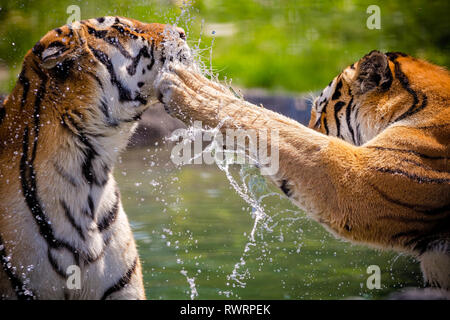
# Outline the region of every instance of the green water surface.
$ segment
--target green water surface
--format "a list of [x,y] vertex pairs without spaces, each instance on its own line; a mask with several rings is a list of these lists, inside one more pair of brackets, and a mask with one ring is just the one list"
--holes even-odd
[[[167,152],[152,148],[126,151],[121,157],[121,162],[114,171],[120,188],[124,207],[131,222],[142,261],[147,299],[191,299],[191,290],[187,278],[193,278],[198,295],[197,299],[340,299],[360,297],[370,299],[383,298],[403,287],[422,286],[421,274],[418,263],[414,259],[392,252],[382,252],[336,239],[292,204],[282,195],[271,196],[263,203],[272,219],[268,224],[272,231],[259,227],[255,243],[245,255],[244,252],[253,224],[251,209],[236,193],[222,172],[214,166],[192,165],[176,168],[170,162]],[[378,265],[381,271],[381,289],[368,289],[366,284],[368,276],[367,267],[371,265]],[[238,269],[240,283],[229,278],[236,263],[245,262]]]

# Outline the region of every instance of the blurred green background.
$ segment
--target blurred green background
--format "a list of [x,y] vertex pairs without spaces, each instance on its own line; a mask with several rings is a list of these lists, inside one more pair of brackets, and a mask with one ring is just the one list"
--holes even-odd
[[[354,0],[326,1],[320,0],[197,0],[190,3],[190,8],[177,23],[188,30],[191,46],[203,48],[203,55],[209,66],[210,47],[214,38],[211,67],[223,77],[232,78],[234,83],[245,88],[266,88],[271,90],[295,92],[315,91],[321,89],[343,68],[373,49],[388,51],[403,51],[448,67],[450,62],[450,2],[446,0],[400,0],[396,1]],[[65,24],[68,17],[66,10],[69,5],[79,5],[82,19],[111,15],[120,15],[150,22],[175,23],[181,12],[182,1],[156,0],[118,0],[95,1],[69,0],[0,0],[0,62],[3,71],[0,77],[0,91],[8,92],[14,84],[23,56],[47,31]],[[381,29],[368,30],[366,21],[370,14],[366,13],[367,6],[377,4],[381,10]],[[197,44],[202,31],[201,45]]]
[[[264,206],[271,219],[272,232],[258,228],[256,243],[247,254],[243,254],[253,222],[250,208],[229,185],[223,172],[212,166],[189,166],[174,168],[169,159],[167,145],[129,150],[124,154],[115,170],[125,209],[130,219],[139,247],[148,299],[188,299],[192,293],[187,278],[193,278],[199,299],[331,299],[355,297],[382,298],[402,287],[423,285],[418,264],[414,259],[391,252],[382,252],[336,239],[271,187],[272,195],[266,198]],[[388,51],[403,51],[447,67],[450,63],[449,1],[420,1],[416,0],[386,1],[366,1],[344,0],[339,1],[251,0],[197,0],[183,10],[182,1],[142,1],[136,0],[112,1],[44,0],[34,1],[0,0],[0,94],[9,92],[16,81],[24,54],[48,31],[65,24],[69,15],[66,11],[69,5],[79,5],[82,19],[111,15],[119,15],[149,22],[176,23],[187,30],[189,45],[198,51],[205,66],[243,88],[258,88],[290,94],[312,92],[322,89],[342,69],[373,49]],[[368,265],[379,265],[382,273],[382,289],[370,290],[366,285]],[[370,30],[366,27],[367,7],[374,4],[381,8],[381,29]],[[228,277],[242,257],[245,262],[238,270],[243,276],[244,287]]]

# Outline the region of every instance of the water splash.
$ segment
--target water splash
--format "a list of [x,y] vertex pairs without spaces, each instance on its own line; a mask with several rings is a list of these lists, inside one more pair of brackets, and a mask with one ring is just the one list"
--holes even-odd
[[[191,126],[184,130],[178,130],[166,139],[177,144],[181,138],[183,144],[191,144],[204,135],[212,136],[211,142],[199,152],[193,154],[184,164],[194,163],[206,154],[213,154],[226,153],[221,159],[215,156],[215,163],[218,169],[224,173],[229,183],[235,191],[250,207],[253,224],[248,235],[248,241],[245,246],[238,262],[234,264],[234,268],[226,277],[228,286],[245,288],[246,282],[250,275],[249,271],[245,268],[246,264],[246,259],[252,248],[257,246],[257,235],[266,232],[273,233],[272,218],[266,213],[263,203],[264,199],[271,196],[281,197],[279,193],[271,192],[268,187],[265,180],[261,175],[256,167],[258,163],[257,157],[246,151],[245,145],[232,150],[228,149],[224,150],[217,137],[222,134],[220,129],[228,119],[223,119],[216,128],[206,128]],[[231,86],[232,79],[224,79],[223,84],[219,81],[219,75],[214,70],[212,61],[213,57],[213,48],[215,40],[214,33],[210,35],[212,39],[210,45],[201,48],[204,29],[204,21],[202,19],[199,38],[191,47],[195,68],[206,77],[226,87],[238,98],[243,99],[242,94]],[[182,6],[180,15],[171,23],[178,26],[182,22],[189,39],[191,25],[194,19],[192,12],[192,1],[185,1]],[[189,278],[185,269],[180,272],[185,276],[190,286],[192,300],[198,295],[195,284],[195,278]],[[239,165],[239,174],[235,177],[231,169]],[[237,163],[236,159],[244,157],[247,161],[244,165]],[[219,292],[228,297],[235,294],[229,290]],[[166,48],[166,52],[170,52],[170,48]],[[207,52],[206,58],[202,55]]]
[[[272,219],[266,212],[262,201],[267,197],[274,196],[280,197],[280,193],[270,192],[265,179],[261,175],[257,166],[258,160],[252,153],[246,152],[246,145],[238,145],[233,149],[223,149],[221,128],[227,119],[223,119],[216,128],[205,128],[195,125],[182,130],[177,130],[167,139],[172,142],[177,142],[188,146],[196,144],[196,139],[210,142],[200,150],[199,150],[187,158],[183,164],[200,163],[195,161],[201,160],[205,155],[213,155],[217,168],[224,173],[229,183],[240,197],[252,208],[251,212],[251,216],[253,220],[253,225],[248,235],[248,241],[245,246],[242,255],[227,278],[227,287],[232,282],[231,286],[244,288],[246,285],[246,280],[250,276],[249,271],[245,268],[246,262],[245,260],[252,248],[257,245],[257,236],[258,232],[273,232],[271,225]],[[232,169],[236,166],[240,167],[237,176],[233,175]],[[244,165],[241,161],[243,157],[246,160]],[[209,136],[205,140],[203,136]],[[224,153],[223,157],[218,155]]]
[[190,299],[193,300],[198,296],[198,294],[195,282],[195,277],[191,277],[193,278],[188,277],[188,272],[185,270],[183,268],[180,272],[181,274],[185,276],[189,284],[190,288]]

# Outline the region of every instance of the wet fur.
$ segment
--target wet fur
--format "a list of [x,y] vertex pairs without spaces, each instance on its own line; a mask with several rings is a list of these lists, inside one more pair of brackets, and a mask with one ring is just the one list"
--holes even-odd
[[292,201],[334,234],[353,242],[369,244],[378,248],[391,249],[411,254],[420,260],[426,284],[446,290],[450,289],[450,128],[450,75],[445,69],[400,53],[384,53],[373,51],[347,68],[333,80],[315,101],[309,128],[277,113],[256,106],[235,97],[225,88],[184,67],[174,64],[171,70],[162,75],[157,84],[167,109],[188,124],[194,119],[214,128],[223,120],[222,130],[230,128],[278,130],[280,139],[267,143],[278,145],[280,169],[272,179]]
[[[17,84],[0,109],[0,299],[145,299],[141,266],[132,232],[120,200],[120,193],[112,174],[114,164],[120,151],[125,148],[141,115],[156,98],[152,83],[165,60],[164,47],[172,34],[176,34],[174,41],[179,48],[179,61],[183,61],[189,54],[181,29],[172,29],[160,24],[148,24],[120,17],[105,17],[78,22],[50,31],[26,54]],[[81,271],[81,289],[71,289],[68,285],[68,266],[77,265]]]

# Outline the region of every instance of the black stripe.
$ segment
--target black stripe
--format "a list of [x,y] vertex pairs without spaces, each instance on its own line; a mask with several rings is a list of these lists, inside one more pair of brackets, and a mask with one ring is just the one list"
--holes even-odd
[[379,193],[381,197],[387,201],[399,206],[409,209],[413,210],[421,214],[430,215],[434,216],[439,215],[443,213],[450,213],[450,203],[440,207],[434,207],[421,204],[414,204],[406,203],[391,197],[387,194],[379,189],[377,186],[371,185],[372,188]]
[[142,110],[138,112],[135,115],[130,118],[126,119],[120,119],[120,122],[134,122],[140,120],[143,114],[146,110]]
[[106,230],[116,221],[118,214],[120,202],[120,195],[118,191],[116,189],[115,194],[116,199],[113,205],[108,212],[104,214],[102,219],[98,224],[98,229],[101,233],[102,232]]
[[[446,123],[442,124],[439,124],[424,126],[413,127],[415,129],[425,129],[423,130],[432,129],[441,129],[441,128],[450,126],[450,123]],[[407,127],[410,128],[411,128],[411,127]]]
[[126,50],[120,42],[117,37],[106,37],[104,40],[109,44],[113,45],[124,57],[128,59],[132,59],[132,57],[130,53]]
[[37,192],[36,174],[34,170],[33,163],[35,159],[38,141],[39,129],[39,120],[40,106],[43,95],[44,95],[47,78],[38,73],[42,80],[41,83],[40,88],[36,94],[34,117],[34,134],[32,156],[30,161],[27,160],[29,147],[29,128],[25,126],[23,138],[23,146],[22,155],[20,163],[20,175],[22,187],[22,191],[28,206],[39,228],[41,234],[48,242],[49,246],[54,247],[57,245],[56,240],[54,237],[52,229],[38,197]]
[[287,180],[283,179],[281,184],[280,188],[286,196],[290,197],[291,195],[291,191],[288,187],[287,184]]
[[[111,27],[118,29],[122,28],[123,29],[123,27],[127,28],[128,30],[125,30],[125,33],[131,32],[129,30],[130,30],[137,33],[144,34],[148,34],[148,32],[144,30],[142,30],[126,24],[122,22],[117,18],[116,19],[115,24]],[[124,32],[123,30],[121,31]]]
[[449,174],[448,170],[441,170],[434,168],[431,167],[423,163],[419,162],[409,159],[401,159],[401,161],[409,163],[413,165],[421,168],[425,170],[434,172],[439,173]]
[[93,213],[92,215],[90,208],[89,211],[86,207],[85,209],[83,209],[82,213],[86,216],[92,218],[93,220]]
[[95,208],[94,203],[92,199],[92,197],[89,193],[87,200],[90,212],[90,215],[93,220],[95,217]]
[[[433,250],[433,244],[441,242],[445,235],[439,233],[438,229],[433,227],[432,231],[423,236],[418,236],[410,240],[405,243],[406,246],[413,246],[413,250],[417,252],[421,255],[429,250]],[[449,229],[450,227],[449,218],[447,221],[441,224],[438,224],[440,230],[444,230],[444,228]],[[447,251],[444,251],[447,255],[450,254],[450,250],[447,249]],[[438,234],[434,234],[435,231]]]
[[351,124],[351,114],[353,107],[353,97],[352,97],[346,109],[346,123],[350,134],[352,138],[353,143],[356,144],[355,133]]
[[54,67],[50,70],[51,77],[56,80],[60,82],[65,82],[69,77],[72,73],[75,61],[74,59],[65,59],[59,63]]
[[41,55],[45,48],[44,47],[40,42],[39,40],[34,46],[33,45],[32,52],[39,58],[41,58]]
[[417,106],[419,99],[417,93],[412,89],[410,85],[409,80],[405,74],[401,70],[400,64],[394,60],[393,62],[395,66],[395,73],[396,77],[399,81],[404,89],[413,97],[413,103],[411,107],[405,112],[403,114],[396,118],[394,122],[402,120],[408,117],[413,115],[422,110],[427,106],[427,99],[426,95],[422,93],[423,97],[422,103],[418,108]]
[[108,108],[108,104],[106,103],[104,98],[103,97],[100,101],[100,109],[105,117],[108,124],[110,121],[110,116]]
[[34,161],[36,157],[39,133],[40,105],[45,92],[47,76],[35,66],[34,69],[41,80],[41,84],[36,94],[35,107],[33,118],[34,118],[34,136],[32,140],[33,144],[31,157],[28,161],[29,147],[29,128],[25,127],[24,131],[22,149],[22,156],[20,162],[20,177],[22,188],[22,192],[28,207],[38,227],[40,234],[46,241],[49,248],[59,249],[60,248],[65,248],[72,252],[75,257],[78,251],[71,246],[71,245],[63,241],[56,239],[50,222],[40,202],[38,194],[36,175],[34,168]]
[[132,76],[135,75],[137,66],[139,64],[141,57],[148,58],[150,57],[147,46],[143,46],[145,47],[142,47],[137,55],[132,60],[132,64],[127,67],[127,70],[128,74]]
[[[407,232],[402,232],[393,236],[397,238],[401,237],[410,238],[402,244],[406,247],[412,247],[412,249],[420,254],[422,254],[428,250],[432,249],[432,244],[443,240],[444,239],[448,239],[449,235],[450,223],[450,216],[448,216],[442,219],[432,227],[424,230],[420,230],[414,229]],[[447,254],[450,254],[450,253],[447,249]]]
[[60,41],[58,40],[52,42],[47,46],[47,50],[49,48],[57,47],[66,48],[66,50],[69,49],[67,46]]
[[329,134],[329,131],[327,123],[326,114],[324,114],[323,119],[324,127],[326,136],[327,135]]
[[313,128],[316,128],[320,125],[321,117],[319,116],[314,125]]
[[[135,29],[131,30],[130,26],[128,26],[124,24],[115,24],[110,27],[116,29],[119,33],[123,35],[128,36],[133,39],[138,39],[138,36],[132,33],[132,31],[135,32],[139,33],[143,33],[145,32]],[[124,27],[125,25],[125,29]]]
[[117,87],[119,94],[119,101],[122,102],[137,101],[142,104],[146,104],[148,102],[144,98],[138,95],[133,99],[131,97],[131,93],[129,89],[123,84],[119,81],[117,77],[112,63],[108,56],[105,53],[90,46],[89,47],[91,51],[92,51],[94,55],[101,63],[105,65],[110,75],[110,79],[112,84]]
[[50,222],[47,217],[41,204],[38,195],[36,176],[33,163],[36,157],[39,133],[40,121],[40,111],[41,103],[46,91],[47,76],[35,65],[33,69],[41,80],[41,83],[36,93],[36,97],[34,105],[34,112],[33,116],[34,122],[34,136],[32,140],[33,144],[31,157],[28,161],[29,145],[29,128],[26,126],[24,130],[22,155],[20,163],[20,176],[23,194],[28,207],[38,227],[40,234],[47,242],[49,253],[49,260],[56,272],[60,268],[56,268],[55,261],[51,260],[50,248],[58,249],[61,248],[67,248],[76,258],[77,254],[77,250],[67,243],[63,241],[56,239]]
[[119,92],[119,99],[121,102],[126,101],[132,101],[131,97],[131,93],[128,88],[127,88],[118,80],[112,63],[108,56],[103,52],[94,48],[90,46],[89,47],[94,54],[94,55],[107,69],[109,73],[111,78],[110,80],[113,85],[116,86]]
[[340,137],[340,121],[338,115],[341,110],[345,105],[345,102],[340,101],[336,103],[335,102],[334,109],[334,114],[335,122],[337,130],[336,136],[339,137]]
[[151,61],[149,65],[147,67],[148,70],[151,70],[153,67],[155,62],[154,55],[154,40],[152,40],[151,45],[150,51],[151,55]]
[[[323,118],[323,126],[325,130],[327,136],[329,134],[329,130],[328,128],[326,116],[327,116],[327,110],[329,102],[329,99],[325,104],[323,108],[322,107],[321,118]],[[331,81],[330,84],[332,83]]]
[[[83,134],[83,129],[76,123],[74,118],[70,115],[66,115],[67,118],[72,125],[76,130],[77,132],[75,133],[79,140],[85,147],[81,150],[84,155],[84,160],[81,169],[83,175],[87,183],[92,186],[94,184],[98,186],[104,185],[103,182],[100,182],[93,169],[93,163],[94,159],[99,155],[95,148],[92,144],[87,136]],[[82,118],[81,114],[79,117]]]
[[85,236],[84,236],[82,228],[76,222],[72,214],[65,201],[64,200],[60,200],[60,202],[66,217],[72,226],[77,232],[82,240],[85,240]]
[[101,298],[101,300],[105,300],[109,296],[115,292],[119,291],[125,287],[131,280],[131,278],[136,269],[137,265],[137,258],[136,256],[132,265],[127,271],[114,285],[107,289]]
[[395,214],[397,213],[391,213],[393,214],[389,214],[381,216],[377,216],[377,220],[387,220],[388,223],[396,223],[398,222],[406,224],[416,223],[420,223],[423,225],[427,224],[427,225],[439,223],[440,219],[431,219],[428,217],[413,217],[399,216]]
[[[361,136],[360,124],[358,121],[359,109],[357,106],[355,109],[355,113],[354,117],[356,125],[356,131],[355,129],[356,134],[353,138],[355,142],[356,145],[361,145],[362,135]],[[353,110],[353,105],[352,108]]]
[[52,253],[50,248],[48,248],[47,253],[47,257],[50,264],[55,272],[56,273],[61,277],[64,279],[68,276],[67,275],[61,268],[57,262],[55,258]]
[[402,176],[419,183],[443,184],[449,184],[450,182],[450,178],[434,178],[421,176],[411,173],[399,169],[383,168],[373,168],[377,171],[394,175],[398,175]]
[[74,33],[72,26],[70,24],[68,25],[67,26],[69,30],[68,37],[71,38],[73,37]]
[[25,105],[27,96],[29,91],[30,85],[29,79],[25,77],[26,68],[23,68],[19,76],[19,81],[21,84],[23,88],[23,91],[21,101],[21,109],[22,111]]
[[98,30],[94,28],[83,23],[84,24],[86,25],[89,35],[90,34],[96,37],[97,38],[101,39],[105,38],[105,37],[108,32],[108,30]]
[[1,125],[6,115],[6,109],[3,107],[2,102],[1,100],[0,107],[0,125]]
[[339,82],[337,84],[334,92],[331,99],[334,100],[338,99],[341,95],[341,92],[340,91],[343,85],[342,80],[339,80]]
[[85,156],[82,166],[82,173],[86,181],[89,185],[100,185],[100,184],[94,172],[93,167],[93,162],[95,158],[98,154],[95,149],[85,136],[81,136],[80,139],[86,147],[87,148],[83,150],[83,152]]
[[422,104],[418,107],[413,109],[413,106],[404,113],[398,117],[395,121],[399,121],[404,119],[408,117],[413,115],[422,110],[427,106],[428,102],[427,96],[424,94],[423,93],[422,100]]
[[412,150],[408,150],[392,148],[387,147],[375,146],[367,146],[366,148],[374,149],[378,150],[387,151],[398,152],[403,153],[407,153],[412,155],[417,156],[421,158],[433,160],[447,160],[448,158],[449,157],[437,156],[431,156],[426,154],[420,153],[416,151]]
[[386,55],[390,60],[394,62],[399,56],[403,57],[407,57],[408,55],[404,53],[400,52],[387,52]]
[[98,83],[99,87],[103,90],[103,84],[98,76],[91,71],[83,71],[91,77]]
[[6,251],[5,244],[0,234],[0,261],[4,271],[10,282],[12,287],[15,292],[18,299],[21,300],[35,300],[35,296],[33,292],[26,287],[20,278],[16,276],[14,268],[11,264],[9,257]]
[[[23,146],[22,155],[20,163],[20,174],[23,194],[25,198],[27,204],[37,224],[38,224],[41,235],[49,242],[52,243],[54,242],[53,230],[51,228],[46,216],[43,211],[42,207],[39,200],[37,196],[37,191],[33,183],[33,176],[35,179],[35,174],[32,168],[32,164],[28,162],[27,158],[28,152],[28,146],[29,138],[28,127],[25,127],[24,131],[23,142]],[[28,175],[31,181],[32,182],[28,181]]]
[[79,187],[78,186],[77,180],[63,169],[57,162],[53,162],[53,165],[55,169],[55,171],[69,183],[73,186],[75,187]]
[[415,236],[420,233],[420,231],[416,229],[412,229],[412,230],[401,232],[393,235],[391,238],[395,240],[399,238],[408,237],[410,237]]
[[27,160],[29,138],[28,127],[25,127],[24,134],[22,155],[20,163],[20,178],[22,186],[22,191],[29,209],[33,216],[35,221],[38,226],[40,234],[46,241],[49,247],[56,249],[61,248],[66,248],[73,252],[77,251],[68,244],[55,238],[54,233],[49,220],[44,211],[37,193],[36,173],[35,173],[33,165],[33,159],[30,161]]
[[[71,252],[76,262],[79,261],[79,256],[80,254],[78,250],[68,243],[55,237],[54,232],[37,195],[37,187],[35,179],[36,175],[33,168],[32,162],[27,161],[26,157],[28,153],[28,127],[25,128],[23,147],[23,153],[20,165],[21,171],[20,169],[23,193],[25,197],[27,204],[31,211],[39,228],[40,233],[46,241],[49,247],[48,257],[50,263],[55,271],[60,275],[65,277],[64,273],[58,265],[51,253],[50,249],[66,249]],[[98,258],[88,255],[83,258],[87,261],[93,261]],[[91,214],[94,212],[93,203],[89,195]],[[27,180],[27,173],[30,177],[30,181]],[[30,172],[27,172],[28,167]]]
[[102,98],[100,102],[100,109],[104,115],[106,120],[106,125],[109,127],[117,127],[119,124],[118,120],[113,118],[110,113],[109,110],[108,106],[104,98]]

